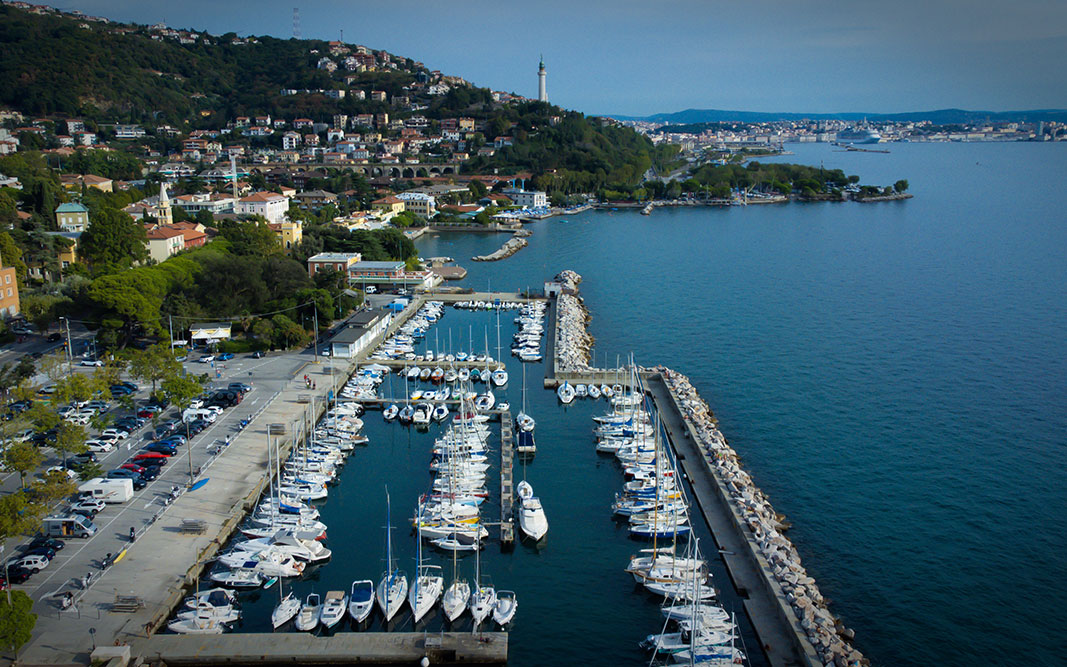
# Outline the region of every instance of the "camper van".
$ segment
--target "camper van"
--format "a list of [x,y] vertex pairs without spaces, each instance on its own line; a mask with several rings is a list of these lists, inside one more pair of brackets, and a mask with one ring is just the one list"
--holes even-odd
[[78,537],[87,538],[93,536],[98,530],[89,518],[78,514],[66,515],[46,517],[42,522],[42,530],[45,535],[51,537]]
[[80,494],[109,503],[120,503],[128,501],[134,495],[133,479],[115,479],[95,478],[82,484],[78,488]]

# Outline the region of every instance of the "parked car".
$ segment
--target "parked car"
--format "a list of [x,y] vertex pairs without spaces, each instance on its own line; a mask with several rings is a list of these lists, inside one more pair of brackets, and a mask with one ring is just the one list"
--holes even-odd
[[90,452],[100,452],[104,453],[112,451],[115,446],[113,441],[96,439],[91,439],[85,442]]
[[105,412],[110,408],[110,404],[108,402],[101,400],[91,400],[87,402],[83,407],[95,410],[98,412]]
[[214,355],[204,355],[197,360],[201,363],[210,363],[216,360]]
[[53,394],[56,390],[56,386],[53,384],[44,387],[38,390],[38,394],[45,395],[49,395]]
[[239,391],[243,393],[249,393],[253,388],[252,386],[244,383],[236,382],[228,385],[227,389],[233,391]]
[[28,548],[19,555],[23,557],[30,556],[43,556],[50,561],[56,556],[56,550],[47,546],[35,546],[37,547]]
[[47,567],[50,562],[48,558],[42,555],[35,554],[13,558],[7,562],[7,568],[23,568],[27,570],[31,573],[35,573]]
[[101,367],[104,365],[102,361],[98,359],[90,359],[82,359],[79,365],[83,366],[96,367]]
[[91,498],[85,498],[71,505],[71,511],[82,514],[86,514],[91,517],[94,516],[106,507],[106,503],[102,500]]
[[65,468],[62,466],[56,465],[58,466],[52,466],[46,469],[45,475],[56,473],[61,474],[67,477],[68,479],[73,480],[77,478],[77,474],[72,470]]
[[153,443],[144,448],[145,451],[156,452],[169,456],[174,456],[177,454],[177,450],[174,446],[161,443]]
[[72,465],[75,466],[80,466],[90,462],[94,462],[97,461],[97,456],[91,451],[89,451],[84,453],[72,455],[68,461],[68,467]]
[[234,353],[224,352],[216,356],[217,361],[227,361],[235,357]]
[[28,545],[29,548],[34,548],[40,546],[50,547],[56,551],[60,551],[64,548],[65,544],[62,540],[47,537],[43,535],[37,535]]
[[132,390],[120,385],[113,385],[109,387],[112,398],[117,398],[128,395],[133,393]]
[[143,451],[132,457],[131,462],[132,463],[142,466],[152,465],[161,466],[165,465],[168,459],[167,455],[154,451]]
[[130,431],[120,424],[113,427],[106,429],[99,435],[102,437],[113,436],[119,439],[125,439],[130,436]]
[[149,419],[157,415],[160,411],[157,406],[146,406],[137,412],[137,416],[143,418]]
[[132,480],[135,490],[143,489],[147,484],[146,480],[137,473],[129,470],[119,468],[108,472],[106,477],[110,479],[120,479],[124,478]]
[[5,588],[12,584],[21,584],[25,582],[32,576],[32,572],[25,568],[14,566],[6,569],[7,579],[4,575],[4,571],[0,570],[0,588]]

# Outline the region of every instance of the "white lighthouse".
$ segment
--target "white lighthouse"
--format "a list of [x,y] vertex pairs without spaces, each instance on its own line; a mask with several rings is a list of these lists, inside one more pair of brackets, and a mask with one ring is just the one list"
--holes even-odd
[[546,83],[547,75],[542,55],[539,67],[538,74],[538,100],[542,102],[548,102],[547,90]]

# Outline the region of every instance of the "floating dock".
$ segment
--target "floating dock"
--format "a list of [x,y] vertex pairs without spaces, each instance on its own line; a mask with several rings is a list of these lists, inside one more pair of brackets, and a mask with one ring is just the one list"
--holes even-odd
[[133,642],[133,654],[142,656],[147,662],[171,667],[219,665],[289,665],[314,666],[370,664],[385,665],[405,664],[416,665],[425,658],[433,665],[452,665],[469,664],[498,665],[507,663],[508,637],[507,632],[462,633],[359,633],[344,632],[329,636],[316,636],[306,633],[240,633],[216,635],[159,635]]
[[513,455],[514,451],[512,418],[510,411],[500,412],[501,424],[501,464],[500,475],[501,497],[501,543],[508,544],[514,542],[513,499]]

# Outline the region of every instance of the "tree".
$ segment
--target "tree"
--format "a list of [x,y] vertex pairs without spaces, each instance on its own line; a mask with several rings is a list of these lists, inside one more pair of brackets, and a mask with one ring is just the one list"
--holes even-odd
[[896,181],[893,187],[894,191],[898,193],[903,193],[907,191],[909,185],[908,180],[902,179],[897,181]]
[[[184,418],[184,413],[191,403],[203,390],[204,379],[191,374],[175,374],[162,380],[161,386],[163,395],[167,400],[177,406],[185,424],[187,441],[191,439],[189,428],[189,422]],[[187,449],[190,478],[190,485],[192,482],[192,461],[191,456],[192,446],[188,444]]]
[[44,459],[43,454],[32,444],[28,442],[14,442],[7,447],[0,456],[5,468],[17,472],[20,476],[20,486],[24,488],[26,474],[36,469]]
[[4,266],[9,266],[15,268],[15,274],[18,287],[21,293],[23,287],[23,282],[27,272],[27,268],[25,263],[22,259],[22,251],[8,232],[0,232],[0,260]]
[[127,351],[126,355],[129,362],[129,372],[134,378],[151,383],[153,396],[155,394],[157,382],[167,377],[180,373],[182,367],[180,363],[176,361],[172,348],[167,344],[162,342],[142,350],[133,350]]
[[275,233],[262,218],[245,221],[223,220],[218,225],[220,235],[229,242],[232,252],[238,255],[266,255],[281,252],[282,248]]
[[67,498],[77,492],[77,484],[70,479],[66,473],[56,470],[44,474],[33,484],[32,491],[36,508],[42,514],[47,512],[60,501]]
[[484,197],[488,194],[488,190],[484,184],[480,181],[473,178],[468,184],[468,188],[471,194],[472,198],[476,201]]
[[88,435],[86,429],[80,425],[64,421],[58,425],[56,440],[53,447],[57,452],[62,454],[64,467],[67,461],[67,454],[81,454],[87,451],[86,441]]
[[64,353],[57,352],[47,355],[40,359],[39,364],[39,371],[45,374],[52,383],[56,382],[67,374],[68,370],[67,360]]
[[80,253],[88,260],[95,274],[99,275],[116,272],[129,267],[135,262],[142,261],[148,257],[146,246],[146,235],[144,227],[124,212],[112,209],[102,209],[94,217],[80,239],[79,244]]
[[35,402],[30,408],[23,413],[24,417],[28,420],[33,430],[39,433],[43,433],[57,427],[62,420],[55,410],[43,403]]
[[0,539],[5,539],[37,530],[37,515],[32,507],[30,502],[21,491],[0,496]]
[[17,656],[18,650],[30,639],[38,617],[32,611],[33,601],[24,591],[10,591],[8,596],[0,597],[0,644],[11,647]]

